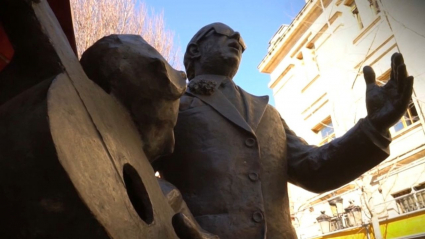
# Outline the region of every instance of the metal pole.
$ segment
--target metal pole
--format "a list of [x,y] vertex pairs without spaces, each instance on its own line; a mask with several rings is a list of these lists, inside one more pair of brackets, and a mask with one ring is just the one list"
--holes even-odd
[[368,183],[364,188],[364,193],[366,194],[366,198],[370,199],[369,202],[365,202],[368,204],[368,208],[371,215],[371,221],[373,229],[375,239],[383,239],[380,229],[379,221],[374,209],[375,206],[374,201],[371,190],[371,187]]
[[361,179],[362,183],[362,192],[365,204],[371,216],[371,221],[373,229],[374,235],[374,239],[383,239],[380,229],[379,222],[378,218],[375,212],[375,206],[372,189],[371,185],[370,185],[372,177],[371,173],[369,172],[365,177]]
[[380,229],[379,222],[377,217],[374,212],[374,214],[372,216],[372,220],[371,218],[374,233],[375,239],[383,239]]
[[367,239],[371,239],[369,234],[370,234],[368,227],[368,224],[364,224],[363,226],[365,227]]

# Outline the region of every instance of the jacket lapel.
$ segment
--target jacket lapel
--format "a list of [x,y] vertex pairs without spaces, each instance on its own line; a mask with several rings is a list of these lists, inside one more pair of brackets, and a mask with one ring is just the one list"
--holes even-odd
[[246,121],[254,131],[255,131],[264,113],[268,103],[269,97],[267,96],[255,96],[248,93],[242,89],[238,87],[243,98],[245,102],[246,118],[247,116]]
[[209,95],[204,95],[198,94],[193,92],[188,88],[186,92],[190,95],[197,97],[205,103],[209,105],[217,111],[223,116],[238,126],[251,133],[255,135],[255,133],[238,111],[228,99],[217,89],[213,94]]

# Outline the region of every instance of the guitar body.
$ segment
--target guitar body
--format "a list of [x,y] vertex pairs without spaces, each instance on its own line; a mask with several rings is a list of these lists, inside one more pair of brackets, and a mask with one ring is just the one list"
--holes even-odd
[[[18,93],[0,105],[0,210],[3,223],[0,227],[0,238],[163,238],[177,238],[172,225],[172,217],[174,213],[163,195],[153,170],[143,151],[143,143],[133,122],[125,108],[115,99],[89,80],[83,71],[58,22],[45,0],[35,3],[22,0],[0,0],[0,20],[15,47],[15,59],[0,74],[0,81],[18,85],[14,88]],[[28,41],[33,41],[31,47],[38,46],[37,54],[28,50]],[[34,68],[28,58],[39,64],[43,67]],[[13,19],[20,19],[21,25],[13,23]],[[20,33],[23,39],[16,40]]]

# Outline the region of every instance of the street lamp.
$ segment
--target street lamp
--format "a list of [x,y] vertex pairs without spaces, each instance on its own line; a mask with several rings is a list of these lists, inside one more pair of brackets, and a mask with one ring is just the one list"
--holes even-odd
[[331,208],[332,215],[335,217],[339,216],[338,215],[338,212],[336,202],[334,199],[329,201],[328,202]]
[[344,211],[343,206],[343,200],[341,197],[337,197],[333,199],[328,201],[329,204],[331,208],[332,213],[335,218],[335,225],[334,224],[335,230],[339,230],[344,228],[344,224],[343,220],[344,214],[343,216]]
[[358,226],[362,224],[362,219],[361,208],[360,206],[356,206],[354,205],[354,201],[350,200],[349,202],[350,204],[345,210],[347,213],[349,220],[350,227],[351,226]]
[[330,225],[331,217],[325,214],[325,211],[321,211],[321,215],[318,217],[316,219],[320,225],[321,229],[323,234],[331,232],[330,231]]
[[338,214],[342,214],[344,213],[343,204],[343,199],[344,198],[339,197],[335,198],[335,201],[337,209]]

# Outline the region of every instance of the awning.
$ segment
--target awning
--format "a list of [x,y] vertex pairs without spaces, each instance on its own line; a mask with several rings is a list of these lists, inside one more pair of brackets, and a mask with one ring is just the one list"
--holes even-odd
[[4,69],[10,62],[14,54],[14,50],[11,43],[10,43],[9,39],[6,34],[0,21],[0,71]]
[[[75,40],[74,33],[72,18],[71,8],[69,0],[48,0],[49,5],[55,14],[74,52],[77,54],[76,44]],[[14,54],[14,50],[12,45],[0,21],[0,71],[4,69],[10,62]]]

